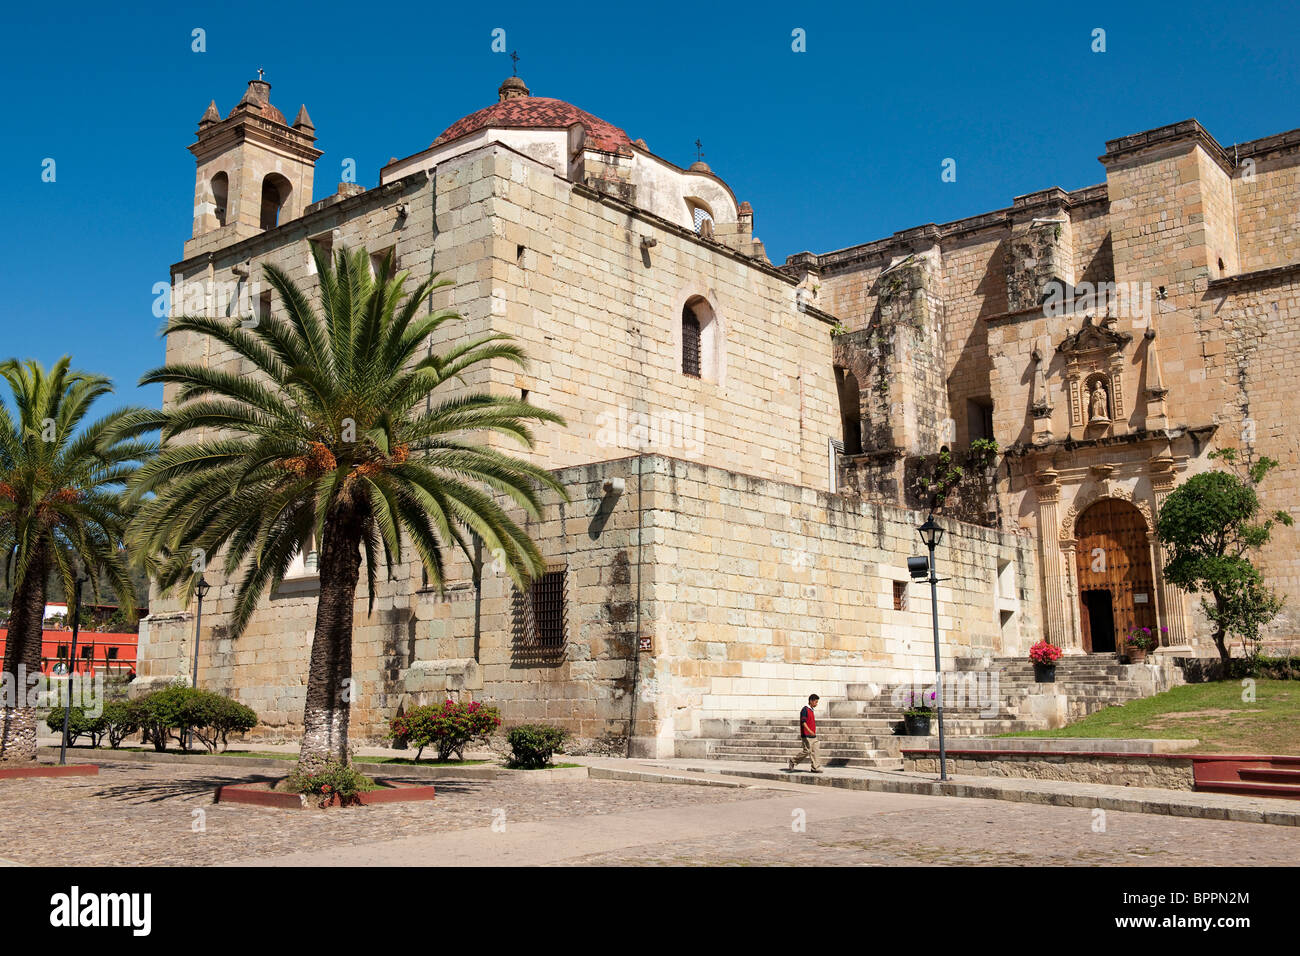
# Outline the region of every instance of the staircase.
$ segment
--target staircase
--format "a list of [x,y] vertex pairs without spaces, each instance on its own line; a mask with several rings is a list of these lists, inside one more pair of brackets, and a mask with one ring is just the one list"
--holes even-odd
[[[880,721],[819,717],[817,723],[819,750],[824,764],[828,766],[900,770],[904,767],[897,744],[891,741],[889,731],[883,730]],[[761,718],[745,721],[728,737],[718,741],[708,755],[718,759],[763,761],[783,763],[800,752],[799,733],[797,719]]]
[[[1169,660],[1156,666],[1122,665],[1115,653],[1062,658],[1057,664],[1055,683],[1036,683],[1032,664],[1020,658],[959,658],[945,678],[944,730],[947,737],[976,737],[1059,726],[1101,709],[1151,695],[1183,681],[1181,673]],[[927,746],[923,738],[903,737],[902,707],[892,699],[891,687],[868,684],[848,684],[846,699],[824,701],[817,720],[820,751],[826,765],[876,769],[902,769],[900,746]],[[703,742],[708,757],[783,763],[800,750],[796,716],[751,718],[732,725],[727,733]],[[931,721],[931,733],[937,733],[937,722]]]
[[1300,800],[1300,756],[1268,756],[1198,755],[1193,758],[1194,789],[1203,792],[1228,793],[1243,796],[1294,799]]

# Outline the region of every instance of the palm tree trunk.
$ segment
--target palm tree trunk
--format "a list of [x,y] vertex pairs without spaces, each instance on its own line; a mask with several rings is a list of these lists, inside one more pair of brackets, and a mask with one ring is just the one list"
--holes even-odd
[[28,678],[40,673],[40,664],[47,579],[49,572],[49,557],[43,542],[32,557],[26,573],[14,590],[3,667],[3,687],[0,691],[0,762],[34,762],[37,757],[37,733],[36,710],[28,696]]
[[361,522],[350,508],[338,508],[327,517],[319,560],[320,593],[310,661],[299,763],[301,769],[314,773],[332,758],[344,764],[348,763],[348,726],[352,693],[352,636],[354,605],[361,561]]

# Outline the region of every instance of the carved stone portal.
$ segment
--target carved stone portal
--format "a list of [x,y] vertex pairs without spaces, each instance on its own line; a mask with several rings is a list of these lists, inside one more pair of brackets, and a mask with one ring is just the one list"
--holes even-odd
[[1132,340],[1132,335],[1114,330],[1115,320],[1108,316],[1099,324],[1094,323],[1093,316],[1086,316],[1080,329],[1067,335],[1057,349],[1065,361],[1065,375],[1070,402],[1071,428],[1095,425],[1109,425],[1113,421],[1121,421],[1125,415],[1122,385],[1123,351]]

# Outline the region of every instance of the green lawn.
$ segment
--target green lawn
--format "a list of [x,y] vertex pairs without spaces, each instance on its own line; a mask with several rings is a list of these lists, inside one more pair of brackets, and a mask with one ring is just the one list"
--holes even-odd
[[1294,681],[1259,679],[1254,682],[1254,701],[1243,700],[1246,689],[1239,680],[1185,685],[1157,695],[1099,711],[1061,729],[1012,733],[1005,737],[1049,737],[1198,739],[1194,752],[1229,752],[1279,754],[1300,754],[1300,684]]

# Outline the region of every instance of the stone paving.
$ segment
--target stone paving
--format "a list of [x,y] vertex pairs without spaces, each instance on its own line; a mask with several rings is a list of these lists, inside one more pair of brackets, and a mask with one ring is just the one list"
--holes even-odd
[[[439,779],[436,801],[323,811],[282,811],[245,805],[212,803],[214,790],[221,784],[271,777],[271,772],[203,767],[101,763],[99,776],[0,781],[0,860],[32,865],[209,865],[254,855],[275,855],[451,830],[481,829],[490,834],[495,812],[502,809],[511,824],[564,816],[593,816],[631,809],[672,808],[759,798],[763,792],[592,780],[533,782],[533,772],[504,772],[491,780]],[[193,832],[194,810],[202,810],[206,832]],[[394,772],[386,778],[429,783]]]
[[[206,865],[527,864],[602,865],[1085,865],[1089,866],[1292,865],[1300,856],[1300,828],[1109,811],[1100,819],[1092,810],[984,800],[854,791],[763,782],[744,788],[593,779],[547,780],[516,771],[490,780],[439,780],[436,802],[325,811],[282,811],[210,802],[216,785],[264,775],[244,768],[105,763],[98,777],[0,781],[0,860],[32,865]],[[195,810],[202,810],[206,832],[192,832]],[[503,832],[492,829],[495,819],[507,822]]]
[[[564,865],[595,866],[1186,866],[1292,866],[1300,853],[1300,834],[1264,825],[1181,819],[1112,811],[1104,816],[1105,831],[1094,831],[1095,816],[1088,810],[949,798],[905,797],[918,805],[846,817],[818,820],[818,802],[809,800],[804,832],[795,832],[790,810],[766,827],[718,834],[707,839],[639,845],[615,851],[583,855],[563,861]],[[799,800],[778,800],[780,808]]]

